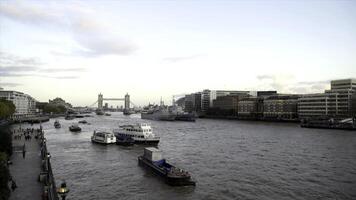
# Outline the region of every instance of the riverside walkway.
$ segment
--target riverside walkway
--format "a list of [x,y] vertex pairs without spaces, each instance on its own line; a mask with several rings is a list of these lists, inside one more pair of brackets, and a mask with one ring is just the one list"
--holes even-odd
[[[30,140],[25,140],[24,136],[23,135],[21,139],[13,139],[13,150],[12,161],[12,165],[10,165],[10,172],[12,176],[16,183],[17,187],[14,191],[11,192],[10,200],[38,200],[42,199],[43,188],[43,184],[38,181],[38,178],[41,171],[40,143],[40,140],[34,137]],[[24,143],[26,151],[25,158],[23,158],[23,147]]]

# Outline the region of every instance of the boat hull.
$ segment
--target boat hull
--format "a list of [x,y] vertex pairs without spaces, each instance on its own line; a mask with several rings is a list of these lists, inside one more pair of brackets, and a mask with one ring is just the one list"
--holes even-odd
[[187,186],[191,185],[195,186],[197,184],[193,181],[192,181],[190,177],[175,177],[169,176],[166,172],[155,165],[150,161],[146,159],[142,156],[139,156],[138,159],[138,163],[139,165],[151,170],[152,171],[164,179],[166,183],[172,186]]
[[72,132],[80,132],[81,130],[81,128],[77,129],[79,128],[70,128],[68,129]]
[[158,144],[160,140],[135,140],[134,143],[137,144],[141,144],[154,145],[158,145]]
[[93,143],[102,144],[104,145],[115,144],[115,142],[110,142],[110,143],[102,141],[94,140],[96,139],[91,139],[91,140]]
[[154,113],[150,114],[146,113],[141,113],[141,119],[157,120],[160,121],[174,121],[176,116],[172,114],[166,114]]

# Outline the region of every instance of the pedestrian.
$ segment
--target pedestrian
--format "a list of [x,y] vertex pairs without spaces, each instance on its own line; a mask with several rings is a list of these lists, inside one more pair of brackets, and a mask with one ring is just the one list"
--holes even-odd
[[23,157],[25,160],[26,148],[25,144],[24,142],[23,149]]
[[16,183],[12,178],[11,183],[11,188],[13,192],[17,187]]

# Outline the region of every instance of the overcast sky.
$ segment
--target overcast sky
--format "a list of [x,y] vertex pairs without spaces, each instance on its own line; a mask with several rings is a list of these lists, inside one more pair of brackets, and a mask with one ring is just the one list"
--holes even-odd
[[308,93],[321,92],[329,87],[329,80],[356,77],[356,1],[315,1],[231,1],[204,1],[198,0],[156,1],[113,1],[105,0],[95,1],[10,1],[0,0],[0,87],[27,93],[40,101],[47,101],[58,96],[76,105],[86,106],[96,102],[99,91],[106,97],[122,98],[128,91],[134,104],[158,103],[161,95],[167,104],[171,102],[172,95],[200,91],[204,89],[265,90],[277,90],[282,93]]

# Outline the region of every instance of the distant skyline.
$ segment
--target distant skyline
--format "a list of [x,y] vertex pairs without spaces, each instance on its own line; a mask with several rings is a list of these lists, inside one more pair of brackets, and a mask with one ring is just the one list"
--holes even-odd
[[[276,90],[281,93],[317,93],[329,88],[332,79],[356,78],[356,1],[199,1],[116,1],[112,0],[94,1],[8,1],[2,0],[0,4],[0,88],[25,92],[41,102],[60,97],[76,106],[86,106],[95,102],[100,92],[106,97],[115,97],[122,98],[128,92],[135,104],[142,105],[152,102],[158,103],[161,96],[167,104],[171,102],[172,95],[196,92],[205,89],[238,90]],[[122,104],[112,102],[113,106]]]

